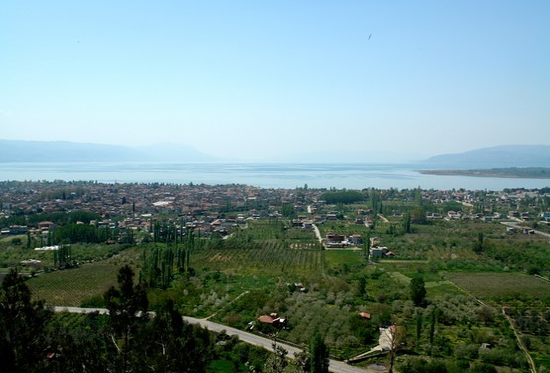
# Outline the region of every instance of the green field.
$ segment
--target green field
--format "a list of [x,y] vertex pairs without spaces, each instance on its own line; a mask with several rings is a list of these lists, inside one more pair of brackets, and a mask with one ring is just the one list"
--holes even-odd
[[452,273],[450,272],[444,276],[463,289],[482,299],[509,298],[515,298],[519,299],[526,298],[532,298],[544,300],[550,300],[550,283],[533,276],[516,273],[495,273],[479,272],[475,273],[457,272]]
[[117,283],[117,275],[118,271],[123,264],[137,265],[139,258],[139,252],[134,249],[130,249],[103,261],[88,263],[76,268],[55,271],[41,274],[31,279],[27,282],[34,295],[35,298],[45,300],[47,304],[59,306],[80,306],[83,301],[93,297],[102,297],[106,290]]
[[322,254],[321,250],[295,249],[288,248],[288,246],[278,242],[267,242],[254,247],[219,249],[205,249],[194,251],[191,258],[191,265],[196,268],[201,269],[207,269],[211,271],[217,271],[253,275],[275,276],[285,274],[296,276],[307,275],[314,272],[321,271],[324,266]]

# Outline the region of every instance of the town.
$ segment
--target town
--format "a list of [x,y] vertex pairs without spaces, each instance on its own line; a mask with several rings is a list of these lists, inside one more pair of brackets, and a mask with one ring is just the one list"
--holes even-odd
[[[243,185],[185,185],[154,183],[107,184],[94,182],[24,182],[6,181],[0,183],[0,226],[2,235],[16,235],[29,233],[33,236],[47,235],[48,231],[55,228],[56,222],[44,221],[28,224],[28,217],[79,211],[93,213],[97,218],[87,222],[98,227],[116,229],[119,235],[125,234],[128,230],[152,232],[152,222],[162,219],[178,224],[179,228],[191,228],[204,238],[214,234],[225,236],[235,227],[249,220],[292,218],[291,224],[312,231],[314,226],[325,222],[344,220],[374,228],[374,219],[382,219],[386,216],[403,217],[403,211],[386,207],[378,208],[359,209],[344,216],[335,204],[327,204],[321,196],[334,191],[325,189],[311,189],[307,187],[294,189],[268,189]],[[381,204],[387,202],[389,207],[397,202],[412,203],[416,199],[420,199],[434,210],[424,209],[426,220],[479,220],[490,222],[506,219],[526,223],[528,227],[550,225],[550,191],[542,190],[468,191],[464,190],[441,191],[431,190],[390,190],[364,190],[365,201],[370,194],[377,194]],[[355,234],[347,237],[331,232],[321,239],[327,248],[341,247],[362,244],[360,236]],[[447,209],[450,203],[456,205],[456,211]],[[522,229],[524,233],[533,233],[532,229]]]

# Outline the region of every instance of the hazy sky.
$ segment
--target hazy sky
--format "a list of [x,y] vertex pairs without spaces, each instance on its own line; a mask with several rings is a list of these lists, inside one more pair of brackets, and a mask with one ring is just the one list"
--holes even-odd
[[27,140],[63,140],[128,145],[140,145],[166,142],[187,144],[214,156],[261,160],[295,156],[300,153],[321,154],[320,160],[358,157],[366,161],[410,159],[503,144],[550,144],[550,1],[467,1],[260,1],[138,1],[75,1],[5,0],[0,6],[0,138]]

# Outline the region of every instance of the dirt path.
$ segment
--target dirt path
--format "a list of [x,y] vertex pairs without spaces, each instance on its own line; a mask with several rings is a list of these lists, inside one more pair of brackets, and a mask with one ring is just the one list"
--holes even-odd
[[[222,308],[229,305],[233,303],[242,297],[250,292],[251,291],[246,291],[242,293],[235,298],[224,306]],[[211,318],[216,316],[219,311],[218,309],[218,311],[205,318],[205,320],[209,320]]]
[[312,226],[314,230],[316,236],[318,240],[322,245],[323,243],[323,239],[320,232],[319,228],[314,224],[312,224]]
[[508,321],[511,329],[512,329],[517,340],[518,345],[520,348],[525,354],[528,360],[530,367],[530,369],[532,373],[537,373],[537,371],[535,363],[533,359],[524,345],[520,337],[519,333],[515,327],[515,325],[513,319],[502,310],[503,314]]

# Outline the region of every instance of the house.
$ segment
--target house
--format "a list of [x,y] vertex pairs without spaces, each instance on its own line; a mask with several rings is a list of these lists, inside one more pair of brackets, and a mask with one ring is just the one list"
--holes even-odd
[[25,234],[28,232],[28,228],[27,226],[13,225],[9,227],[9,234],[14,235]]
[[455,211],[448,211],[447,214],[447,219],[450,220],[456,220],[460,219],[460,214]]
[[360,245],[363,243],[361,235],[357,234],[354,234],[349,237],[349,240],[352,245]]
[[331,232],[330,232],[326,234],[326,239],[328,243],[340,243],[345,240],[345,236]]
[[365,225],[369,228],[374,228],[375,225],[373,219],[371,217],[367,217]]
[[293,219],[291,223],[292,225],[292,227],[301,227],[303,226],[303,222],[302,221],[297,219]]
[[426,212],[426,218],[430,220],[438,219],[442,219],[444,217],[439,213],[428,212],[427,214]]
[[303,229],[306,230],[313,230],[313,222],[310,220],[304,220],[302,226]]
[[278,317],[277,313],[272,313],[269,315],[262,315],[257,318],[260,323],[272,325],[275,327],[280,328],[284,328],[286,325],[286,319],[284,318]]
[[369,313],[364,312],[360,312],[359,315],[360,317],[364,319],[369,320],[371,319],[371,314]]
[[509,211],[508,216],[512,218],[519,218],[520,215],[518,211]]
[[384,257],[387,252],[389,252],[388,248],[386,247],[372,247],[370,250],[370,258],[373,259],[379,259]]
[[369,252],[370,252],[370,258],[373,259],[378,259],[388,257],[394,257],[397,255],[391,251],[386,247],[372,247]]
[[534,229],[522,227],[522,229],[521,227],[523,233],[525,234],[532,235],[530,234],[535,234],[535,230]]
[[313,215],[313,219],[316,224],[322,224],[324,222],[324,218],[323,217],[319,215],[315,215],[314,217]]

